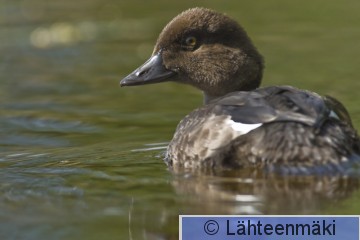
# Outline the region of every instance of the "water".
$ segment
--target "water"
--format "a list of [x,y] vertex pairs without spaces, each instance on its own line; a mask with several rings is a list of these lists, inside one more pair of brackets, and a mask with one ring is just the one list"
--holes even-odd
[[[163,148],[170,139],[179,120],[202,102],[201,94],[190,87],[171,83],[120,89],[117,84],[121,78],[141,64],[150,54],[158,33],[169,20],[181,11],[195,5],[190,1],[173,2],[165,1],[89,1],[1,0],[0,5],[0,183],[0,239],[177,239],[178,214],[359,214],[358,179],[330,177],[287,177],[265,176],[260,172],[249,172],[245,170],[214,172],[188,172],[168,170],[162,160]],[[341,4],[337,1],[317,0],[299,5],[283,0],[259,1],[202,1],[197,4],[225,12],[241,21],[266,59],[265,85],[288,84],[337,97],[347,106],[356,127],[360,128],[358,57],[360,53],[359,10],[360,2],[353,0]]]

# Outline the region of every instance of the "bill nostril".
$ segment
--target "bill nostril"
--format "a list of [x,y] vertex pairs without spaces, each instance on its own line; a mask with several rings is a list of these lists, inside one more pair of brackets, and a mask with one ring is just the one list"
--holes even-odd
[[150,69],[145,69],[147,70],[143,70],[136,72],[136,76],[139,77],[140,77],[145,74],[149,72]]

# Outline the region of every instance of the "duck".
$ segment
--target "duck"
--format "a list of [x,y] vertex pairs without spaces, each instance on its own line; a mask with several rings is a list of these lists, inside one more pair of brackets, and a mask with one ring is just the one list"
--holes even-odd
[[167,148],[164,160],[168,167],[190,169],[210,169],[259,168],[293,174],[302,173],[342,173],[353,167],[360,158],[360,140],[356,130],[353,126],[348,112],[341,102],[331,96],[321,96],[317,93],[288,86],[278,86],[260,87],[264,68],[264,60],[243,27],[227,15],[210,9],[198,7],[189,9],[181,13],[169,22],[160,33],[151,56],[146,62],[120,81],[120,86],[134,86],[171,81],[190,85],[202,91],[204,98],[204,104],[187,115],[179,123],[172,139]]

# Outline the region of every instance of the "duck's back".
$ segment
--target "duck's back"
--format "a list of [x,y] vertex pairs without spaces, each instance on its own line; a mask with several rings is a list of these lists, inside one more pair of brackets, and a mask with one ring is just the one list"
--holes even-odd
[[234,92],[217,99],[202,107],[197,109],[184,118],[179,124],[173,139],[168,148],[166,159],[167,163],[171,165],[189,167],[210,167],[259,166],[271,167],[278,166],[289,171],[305,169],[327,169],[333,171],[341,170],[343,163],[347,163],[350,158],[360,152],[359,139],[351,124],[349,116],[344,107],[333,98],[324,98],[314,93],[286,86],[282,87],[267,87],[248,92]]

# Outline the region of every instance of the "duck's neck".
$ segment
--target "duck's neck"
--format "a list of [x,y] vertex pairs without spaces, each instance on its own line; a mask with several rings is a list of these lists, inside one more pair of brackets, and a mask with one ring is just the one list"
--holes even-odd
[[204,105],[208,104],[208,103],[214,99],[215,99],[221,96],[215,96],[207,94],[209,93],[203,92],[204,98]]

